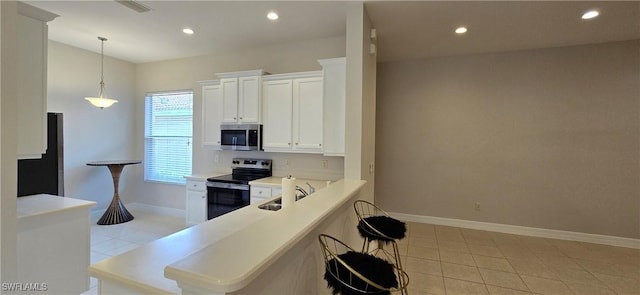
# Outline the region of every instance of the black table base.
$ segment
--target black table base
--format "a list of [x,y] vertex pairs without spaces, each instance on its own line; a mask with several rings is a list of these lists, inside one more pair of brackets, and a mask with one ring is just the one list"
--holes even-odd
[[134,216],[127,210],[120,200],[119,196],[114,196],[110,205],[105,212],[102,217],[98,220],[97,225],[110,225],[124,223],[133,220]]

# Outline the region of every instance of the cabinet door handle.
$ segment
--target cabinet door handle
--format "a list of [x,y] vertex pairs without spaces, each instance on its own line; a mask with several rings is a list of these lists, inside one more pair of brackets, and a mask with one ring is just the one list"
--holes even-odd
[[319,146],[322,146],[322,144],[319,144]]
[[235,120],[238,118],[234,117],[232,118]]
[[290,146],[291,144],[289,141],[288,145]]
[[300,143],[296,142],[295,145],[298,145]]
[[238,118],[241,120],[244,118],[242,117]]
[[207,196],[201,196],[202,200],[203,199]]

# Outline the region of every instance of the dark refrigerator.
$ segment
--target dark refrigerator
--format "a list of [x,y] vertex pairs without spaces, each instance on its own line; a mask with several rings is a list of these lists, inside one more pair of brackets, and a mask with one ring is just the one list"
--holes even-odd
[[41,159],[26,159],[18,160],[18,197],[36,194],[47,194],[64,196],[64,177],[63,154],[63,117],[62,113],[47,113],[47,149],[45,154],[43,154]]

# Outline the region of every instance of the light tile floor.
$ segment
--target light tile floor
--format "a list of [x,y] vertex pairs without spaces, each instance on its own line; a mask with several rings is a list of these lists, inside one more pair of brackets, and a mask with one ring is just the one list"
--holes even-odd
[[[640,295],[640,250],[596,244],[516,235],[418,223],[407,223],[407,237],[399,242],[403,265],[410,277],[409,294],[549,294],[621,294],[631,294]],[[109,257],[123,253],[146,243],[186,228],[183,218],[162,215],[136,210],[130,210],[135,217],[133,221],[117,225],[101,226],[95,224],[97,218],[92,220],[91,235],[91,264]],[[82,295],[97,294],[97,280],[91,277],[91,289]]]
[[516,235],[418,223],[407,223],[408,236],[399,242],[403,265],[410,277],[409,294],[587,294],[640,294],[640,250],[596,244]]
[[[145,211],[128,208],[131,213],[135,217],[133,221],[115,225],[97,225],[96,223],[100,216],[92,217],[91,234],[91,264],[95,263],[112,256],[118,255],[165,236],[186,228],[184,218],[156,214]],[[81,295],[88,295],[97,294],[97,280],[94,278],[90,278],[90,289]]]

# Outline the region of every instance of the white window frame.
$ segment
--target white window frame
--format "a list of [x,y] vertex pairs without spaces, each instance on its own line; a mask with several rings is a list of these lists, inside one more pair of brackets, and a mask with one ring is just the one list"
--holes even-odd
[[[144,181],[149,182],[156,182],[172,184],[186,184],[184,176],[192,173],[193,137],[193,90],[179,90],[177,91],[153,92],[145,94],[144,139]],[[173,95],[190,95],[190,103],[191,107],[190,114],[191,117],[188,124],[184,119],[185,114],[190,112],[179,108],[172,110],[165,110],[165,116],[159,115],[157,110],[154,118],[152,104],[155,98],[157,103],[164,97]],[[183,141],[186,146],[182,147],[180,141]]]

